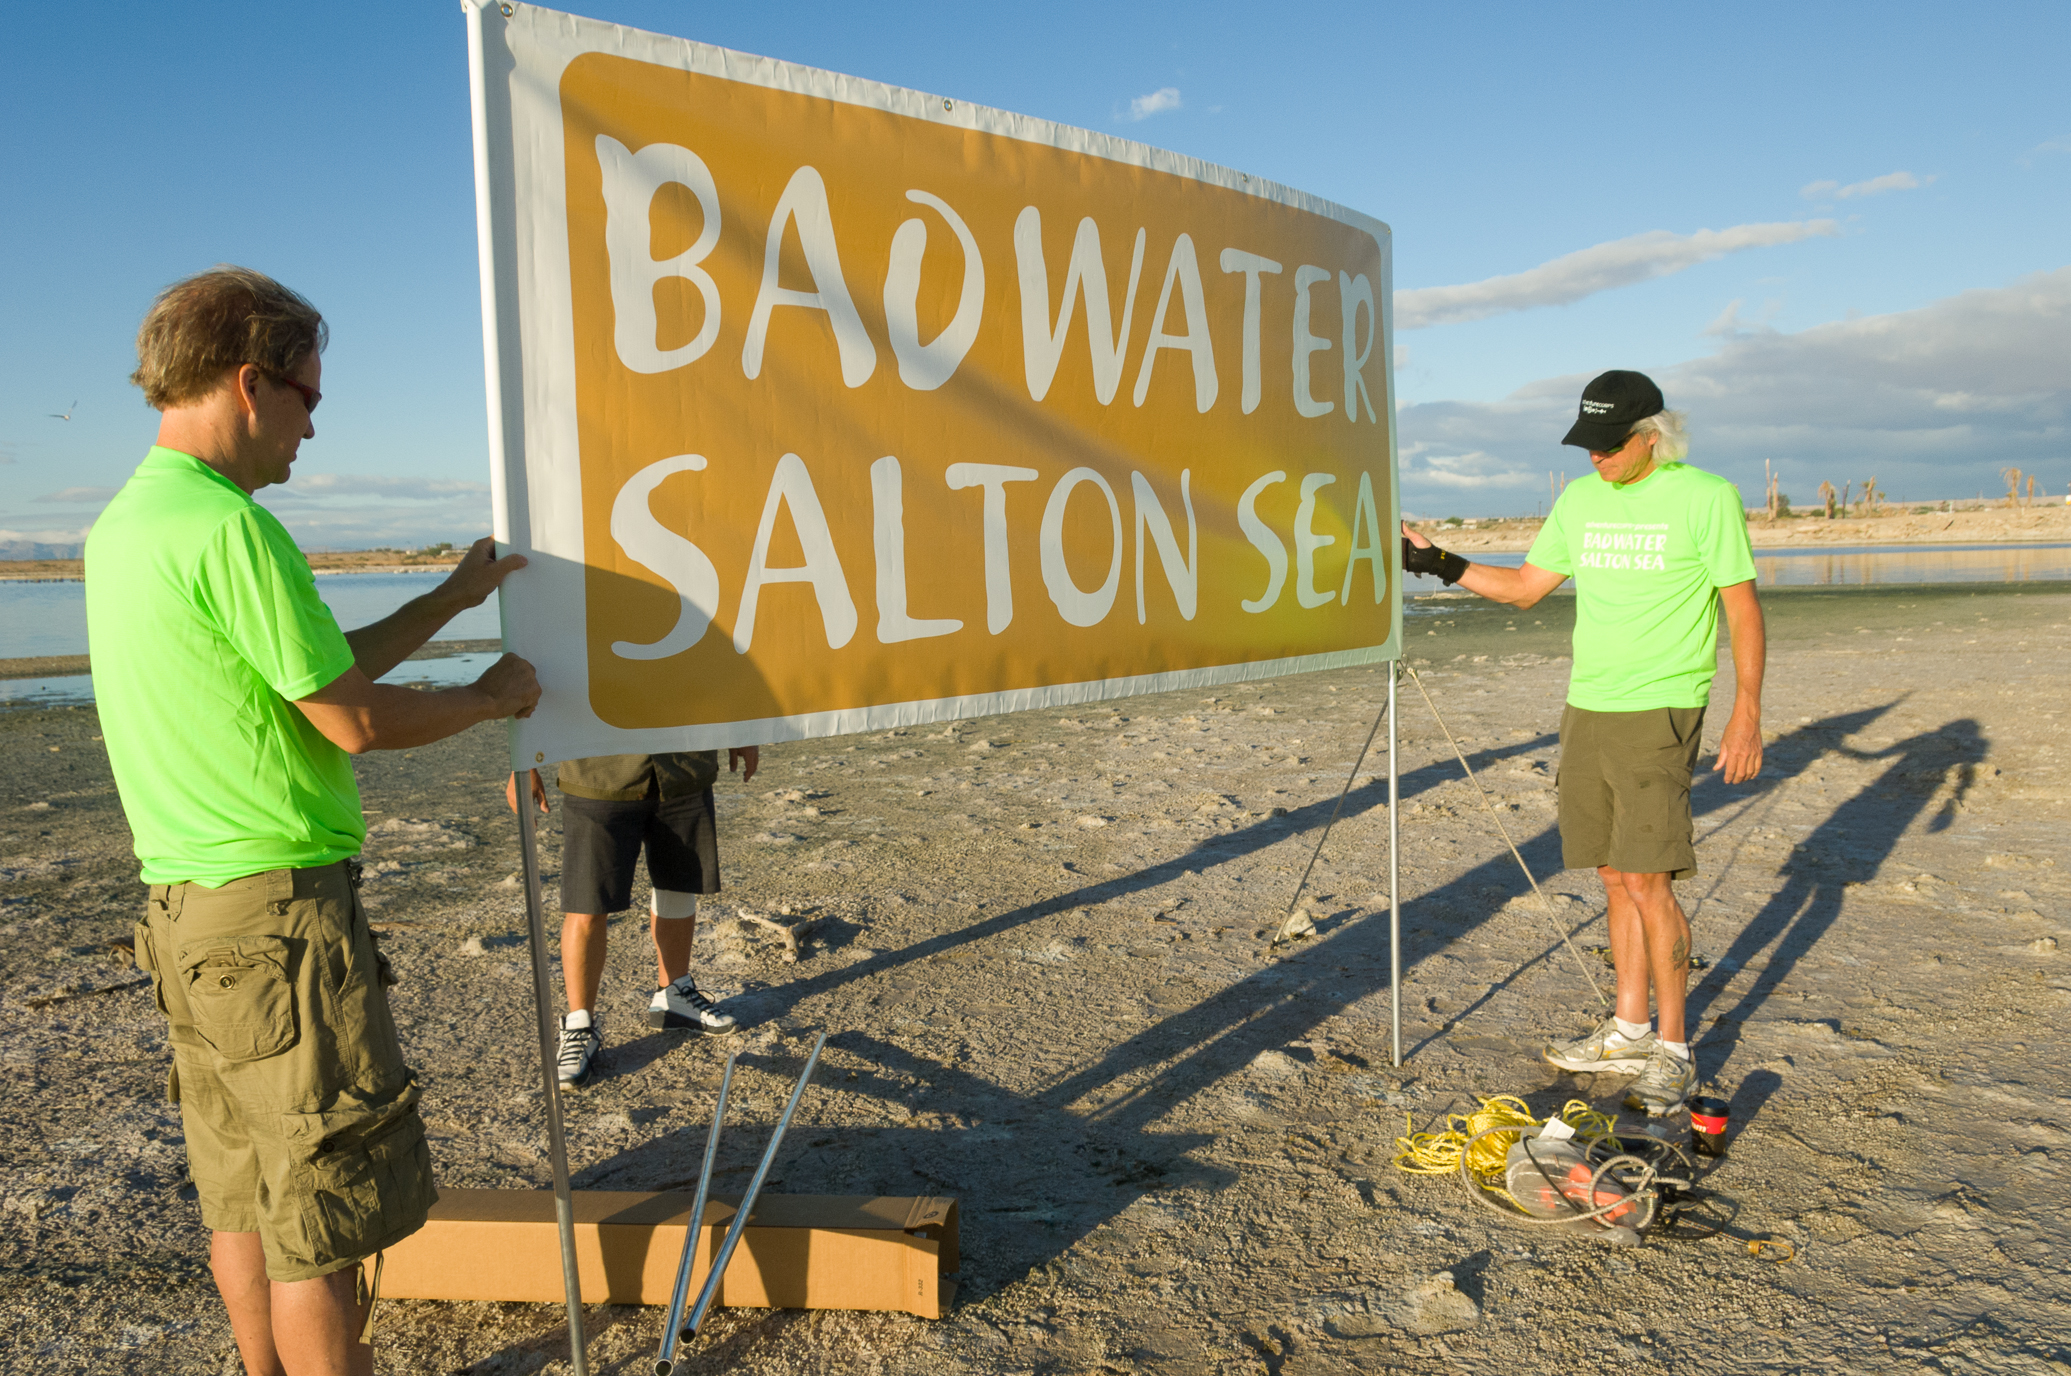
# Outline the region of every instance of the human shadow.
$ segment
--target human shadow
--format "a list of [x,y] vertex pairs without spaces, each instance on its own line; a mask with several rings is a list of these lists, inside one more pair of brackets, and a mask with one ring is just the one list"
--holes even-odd
[[[1092,882],[892,951],[881,951],[867,959],[833,970],[805,976],[763,994],[763,1007],[777,1016],[807,999],[874,976],[886,974],[1055,915],[1140,894],[1198,872],[1201,868],[1259,852],[1329,821],[1338,800],[1329,796],[1229,833],[1204,838],[1182,854],[1128,874]],[[1402,773],[1398,779],[1398,799],[1403,804],[1456,778],[1458,765],[1449,758]],[[1337,819],[1339,824],[1387,803],[1387,779],[1382,775],[1350,789]],[[1468,758],[1477,771],[1554,743],[1557,737],[1545,735],[1477,751]]]
[[[978,1299],[1057,1257],[1147,1193],[1188,1183],[1228,1184],[1229,1172],[1187,1156],[1217,1135],[1160,1125],[1177,1107],[1247,1069],[1261,1053],[1297,1043],[1387,982],[1389,924],[1369,919],[1339,923],[1253,974],[1116,1041],[1097,1059],[1020,1092],[861,1031],[838,1032],[828,1041],[897,1082],[923,1082],[925,1105],[955,1105],[953,1114],[923,1126],[825,1128],[870,1150],[851,1154],[879,1163],[853,1179],[828,1180],[811,1159],[815,1138],[786,1143],[773,1191],[789,1179],[818,1193],[845,1187],[891,1194],[916,1190],[982,1196],[983,1233],[969,1246],[963,1296]],[[1333,803],[1326,800],[1195,846],[1182,856],[1129,875],[1098,881],[845,968],[801,980],[784,991],[786,1007],[867,974],[882,973],[1076,907],[1142,891],[1210,863],[1269,847],[1304,823],[1321,823]],[[1973,770],[1983,751],[1973,723],[1960,723],[1953,739],[1949,728],[1861,758],[1895,757],[1884,781],[1842,808],[1823,830],[1848,835],[1864,852],[1835,867],[1830,886],[1835,907],[1842,882],[1875,869],[1912,819],[1877,794],[1886,781],[1927,784],[1922,761],[1937,753],[1936,789],[1948,765]],[[1405,931],[1439,938],[1403,954],[1406,975],[1448,943],[1496,919],[1504,899],[1531,891],[1506,850],[1498,852],[1441,887],[1404,903]],[[650,1189],[682,1187],[702,1132],[691,1127],[596,1164],[583,1173],[586,1183]],[[1774,905],[1744,931],[1729,960],[1787,937],[1790,962],[1801,958],[1831,923],[1822,881],[1807,865],[1790,882],[1811,885],[1813,913],[1796,921],[1804,902]],[[1771,745],[1768,786],[1819,758],[1839,734],[1856,732],[1889,710],[1889,704],[1808,724]],[[1457,777],[1457,762],[1445,758],[1401,777],[1405,801]],[[1746,794],[1719,784],[1697,790],[1698,811],[1737,804]],[[1526,853],[1557,864],[1556,827],[1519,842]],[[742,1169],[748,1149],[746,1133],[722,1143],[722,1175]],[[1477,768],[1549,743],[1541,737],[1472,756]],[[1355,812],[1385,799],[1385,778],[1354,789]],[[893,1091],[860,1081],[845,1091],[894,1099]],[[1704,1055],[1716,1065],[1732,1048],[1705,1043]],[[1024,1136],[1044,1150],[1016,1150]],[[1076,1164],[1060,1176],[1059,1158]]]
[[[1989,749],[1977,720],[1962,718],[1878,750],[1866,751],[1840,745],[1828,747],[1850,760],[1891,762],[1879,777],[1834,810],[1794,850],[1781,869],[1784,885],[1768,899],[1691,992],[1689,1007],[1693,1022],[1709,1023],[1711,1029],[1697,1045],[1701,1068],[1722,1066],[1740,1042],[1746,1020],[1794,971],[1840,915],[1846,886],[1869,881],[1945,785],[1954,784],[1949,795],[1927,824],[1932,832],[1948,828]],[[1735,976],[1766,952],[1767,962],[1729,1008],[1712,1013]]]

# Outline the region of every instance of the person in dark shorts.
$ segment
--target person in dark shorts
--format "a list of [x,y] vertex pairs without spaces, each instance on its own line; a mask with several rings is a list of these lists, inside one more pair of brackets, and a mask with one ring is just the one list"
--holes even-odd
[[[1547,1045],[1544,1058],[1567,1071],[1640,1072],[1628,1089],[1627,1106],[1659,1116],[1682,1108],[1698,1080],[1685,1023],[1690,927],[1670,885],[1696,872],[1689,793],[1717,658],[1718,623],[1722,614],[1730,631],[1737,692],[1718,747],[1718,769],[1728,784],[1750,781],[1760,772],[1765,632],[1740,494],[1725,480],[1681,462],[1688,449],[1682,414],[1667,410],[1659,389],[1643,374],[1619,370],[1600,374],[1583,391],[1578,418],[1562,442],[1586,449],[1597,472],[1561,493],[1520,569],[1476,564],[1436,547],[1404,524],[1403,567],[1520,608],[1530,608],[1572,575],[1577,585],[1573,667],[1560,738],[1559,819],[1565,865],[1596,868],[1605,888],[1617,994],[1616,1013],[1583,1038]],[[1649,1023],[1649,986],[1660,1026]]]
[[[631,908],[634,867],[644,850],[652,890],[650,930],[657,957],[658,983],[644,1013],[649,1027],[717,1034],[733,1031],[737,1021],[700,990],[689,970],[699,896],[719,893],[720,885],[712,786],[718,775],[717,751],[588,757],[561,763],[555,780],[564,797],[561,893],[564,916],[561,947],[568,1011],[561,1020],[556,1076],[564,1087],[582,1087],[597,1070],[603,1046],[597,1001],[607,946],[609,916]],[[745,784],[759,767],[759,749],[752,746],[729,749],[729,772],[740,771]],[[529,771],[530,793],[542,813],[549,807],[538,770]],[[513,809],[516,805],[515,774],[506,790]]]

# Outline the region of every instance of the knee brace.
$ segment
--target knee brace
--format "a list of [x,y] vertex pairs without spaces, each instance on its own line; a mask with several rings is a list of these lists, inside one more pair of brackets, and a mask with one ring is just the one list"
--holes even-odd
[[698,895],[677,891],[654,889],[652,893],[650,907],[654,917],[664,920],[680,920],[694,918],[697,912]]

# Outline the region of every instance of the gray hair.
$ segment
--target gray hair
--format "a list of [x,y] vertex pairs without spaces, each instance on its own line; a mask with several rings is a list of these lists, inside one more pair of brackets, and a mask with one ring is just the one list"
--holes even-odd
[[1654,462],[1663,464],[1681,461],[1687,454],[1689,446],[1686,425],[1686,413],[1673,410],[1665,410],[1640,421],[1634,426],[1633,433],[1653,436]]

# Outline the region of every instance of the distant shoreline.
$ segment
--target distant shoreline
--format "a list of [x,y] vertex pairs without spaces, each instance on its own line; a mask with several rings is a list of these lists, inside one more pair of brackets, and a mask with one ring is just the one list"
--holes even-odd
[[[1799,514],[1773,521],[1756,514],[1747,521],[1751,542],[1757,550],[1803,549],[1832,545],[1894,545],[2045,544],[2071,541],[2071,507],[2051,499],[2053,504],[2011,508],[2000,506],[1940,510],[1938,504],[1917,504],[1932,510],[1898,509],[1877,515],[1848,514],[1830,520],[1814,514]],[[1409,524],[1456,553],[1527,551],[1544,522],[1538,517],[1464,519],[1457,527],[1444,520],[1418,519]],[[426,556],[381,550],[308,552],[311,568],[319,574],[446,571],[457,565],[463,550]],[[0,560],[0,582],[70,582],[83,580],[83,560]]]
[[[90,673],[90,655],[65,655],[0,659],[0,680],[81,676]],[[493,639],[432,640],[407,658],[414,660],[444,658],[468,654],[501,653],[502,641]]]
[[[359,573],[401,573],[451,570],[459,561],[462,551],[432,556],[414,556],[391,550],[304,553],[314,572],[320,575]],[[0,582],[83,582],[83,559],[45,560],[0,560]]]

